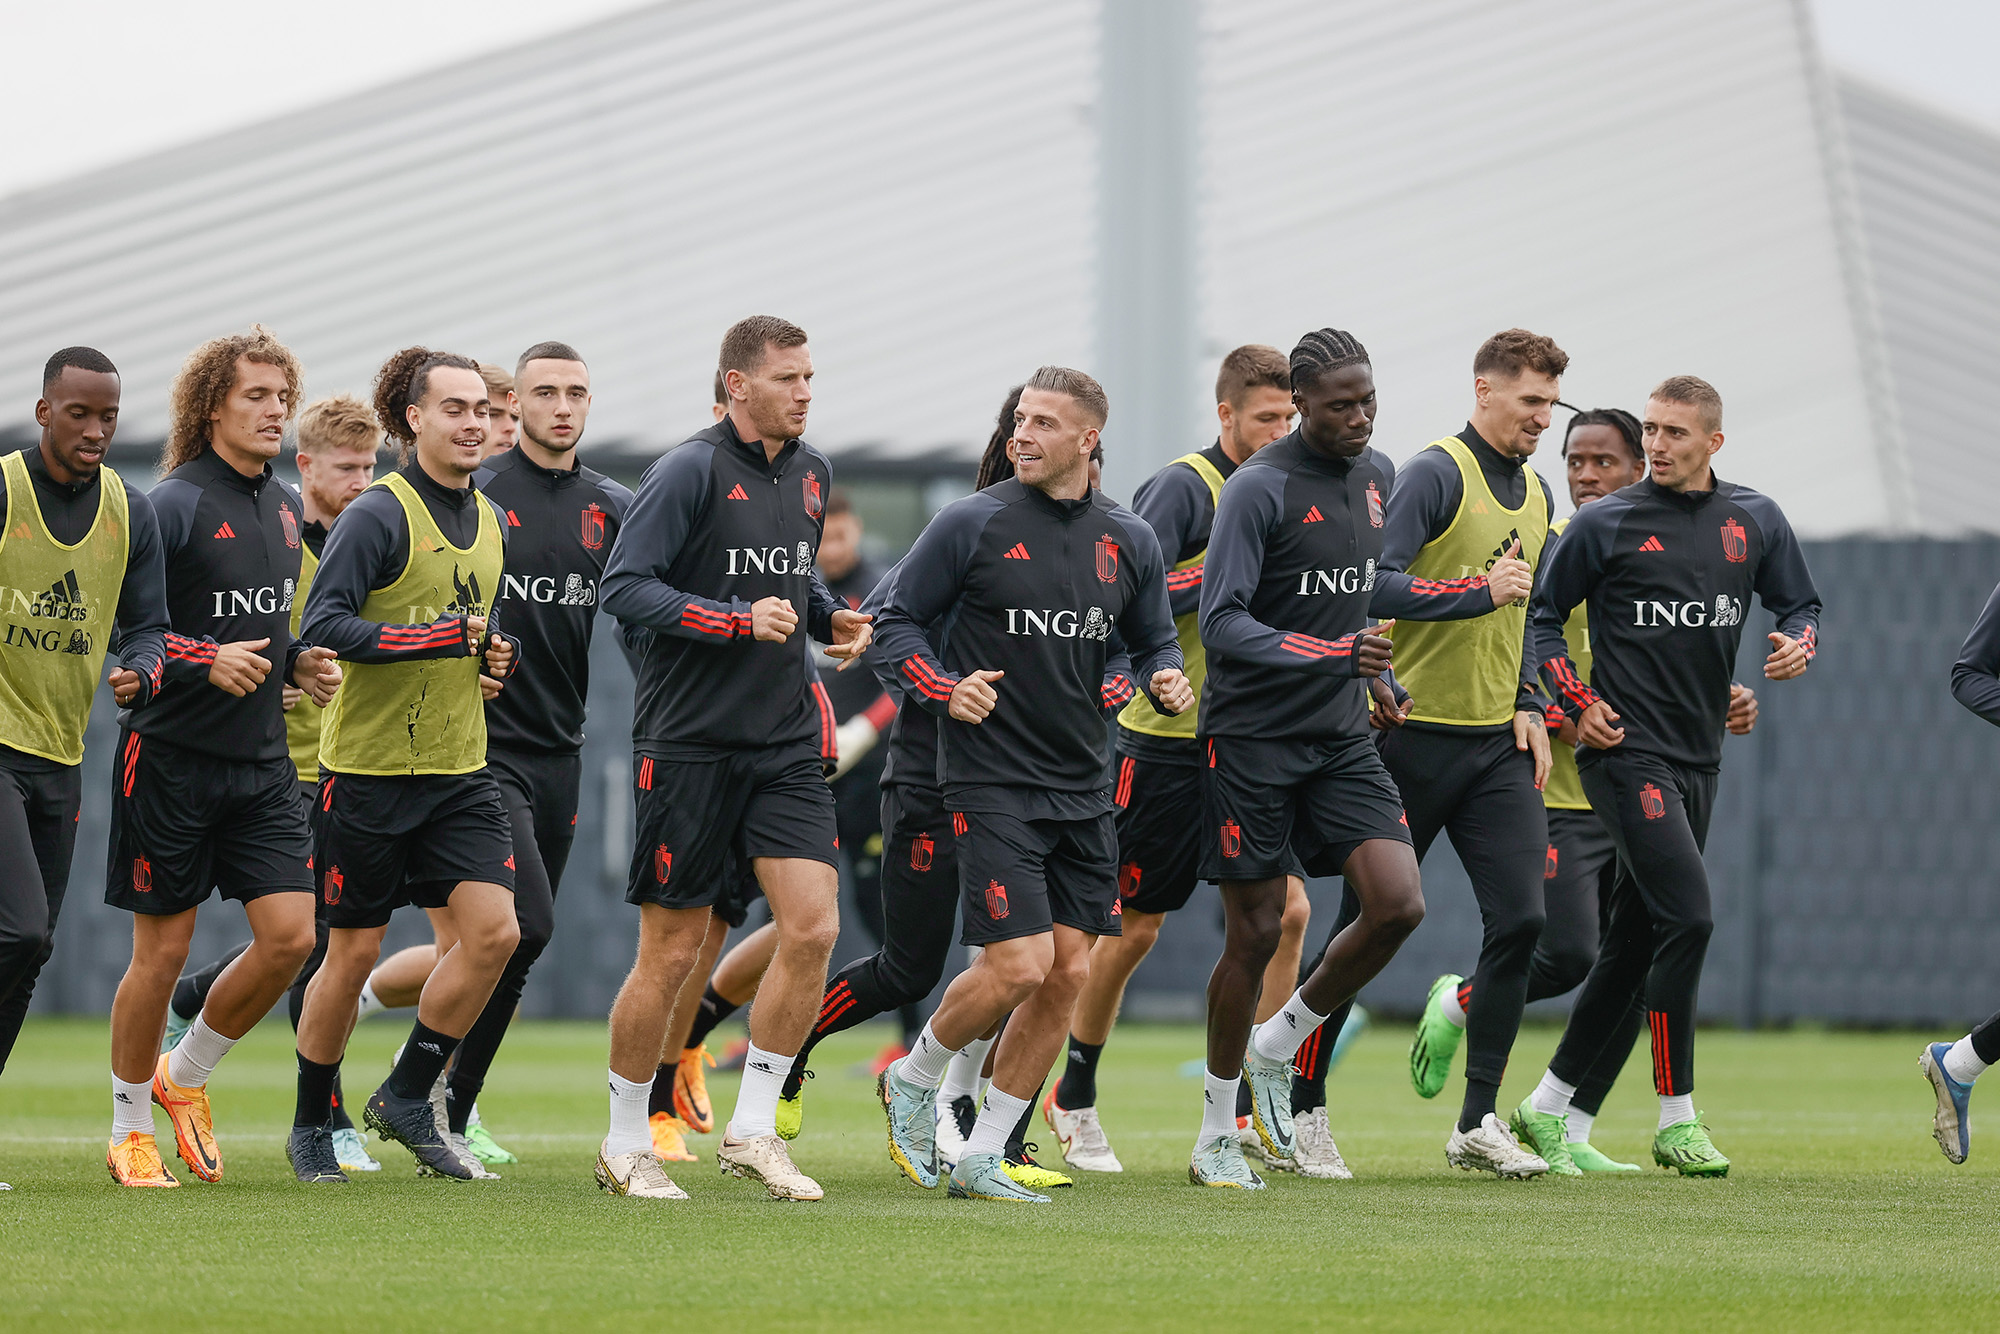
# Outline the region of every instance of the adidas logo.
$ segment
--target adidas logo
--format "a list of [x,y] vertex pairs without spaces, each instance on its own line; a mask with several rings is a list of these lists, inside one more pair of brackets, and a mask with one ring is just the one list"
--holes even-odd
[[1664,547],[1657,536],[1651,536],[1637,549],[1643,552],[1664,552]]
[[226,520],[223,525],[216,530],[213,536],[216,539],[232,539],[237,536],[230,524]]
[[510,509],[505,512],[509,527],[520,527],[521,524],[515,512]]
[[77,603],[81,601],[80,590],[74,570],[66,571],[65,576],[51,585],[49,595],[53,601],[62,602]]
[[777,1068],[766,1062],[760,1061],[748,1062],[746,1068],[760,1073],[769,1074],[781,1073]]
[[417,1045],[420,1049],[433,1055],[443,1056],[441,1047],[437,1044],[427,1041],[419,1041]]
[[1004,553],[1004,558],[1024,560],[1030,560],[1031,558],[1023,543],[1017,542],[1014,546]]
[[747,500],[747,494],[741,484],[739,483],[728,493],[726,498],[732,500]]
[[1311,524],[1324,521],[1324,517],[1315,504],[1309,510],[1302,520],[1303,523]]

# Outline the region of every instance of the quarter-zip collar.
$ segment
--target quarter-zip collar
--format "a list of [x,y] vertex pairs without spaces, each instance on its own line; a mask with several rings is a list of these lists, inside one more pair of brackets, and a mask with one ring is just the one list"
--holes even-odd
[[1712,474],[1713,489],[1698,491],[1677,491],[1660,485],[1649,476],[1643,478],[1638,485],[1646,489],[1647,495],[1669,505],[1690,513],[1698,511],[1718,495],[1722,484],[1720,479]]
[[1077,499],[1057,499],[1038,489],[1023,483],[1023,490],[1031,502],[1055,518],[1067,522],[1083,517],[1093,508],[1096,492],[1087,492],[1085,496]]
[[469,485],[462,488],[448,487],[438,482],[425,471],[413,456],[400,470],[410,484],[425,498],[435,500],[454,511],[462,510],[472,503],[476,489]]
[[1497,466],[1507,473],[1519,473],[1526,463],[1527,456],[1517,457],[1506,455],[1484,440],[1472,424],[1468,421],[1458,436],[1484,465]]
[[774,458],[767,459],[763,442],[759,440],[745,441],[737,431],[733,417],[725,415],[720,424],[726,444],[774,480],[784,474],[801,446],[797,437],[784,443]]
[[209,478],[221,482],[255,499],[259,497],[273,475],[272,465],[267,461],[259,474],[247,477],[219,456],[211,444],[205,444],[201,453],[189,465],[201,471]]
[[581,456],[572,451],[572,465],[566,469],[551,469],[538,464],[518,446],[510,452],[515,456],[515,462],[511,466],[520,470],[539,484],[552,491],[568,487],[579,479],[581,471]]
[[49,472],[40,442],[24,450],[25,461],[36,483],[49,489],[52,493],[68,499],[78,498],[96,486],[102,474],[101,468],[83,480],[73,483],[60,482]]

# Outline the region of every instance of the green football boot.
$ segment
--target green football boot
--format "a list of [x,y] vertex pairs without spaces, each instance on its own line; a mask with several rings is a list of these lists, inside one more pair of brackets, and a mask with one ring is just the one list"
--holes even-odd
[[1581,1172],[1587,1174],[1620,1174],[1639,1173],[1643,1171],[1640,1165],[1616,1161],[1605,1155],[1587,1141],[1566,1143],[1572,1162]]
[[1443,1011],[1443,997],[1464,982],[1459,975],[1447,974],[1438,978],[1429,989],[1425,1006],[1412,1040],[1409,1055],[1410,1078],[1415,1091],[1425,1099],[1435,1098],[1443,1089],[1449,1077],[1453,1059],[1464,1035],[1464,1030],[1447,1019]]
[[1655,1162],[1663,1168],[1691,1177],[1726,1177],[1731,1163],[1714,1146],[1698,1114],[1694,1121],[1678,1123],[1658,1130],[1652,1151]]
[[1583,1172],[1573,1160],[1571,1149],[1564,1137],[1566,1132],[1566,1117],[1538,1112],[1533,1107],[1530,1100],[1524,1099],[1514,1112],[1508,1125],[1521,1145],[1539,1156],[1548,1164],[1548,1175],[1565,1176],[1580,1176]]
[[517,1155],[498,1144],[479,1120],[476,1102],[470,1111],[465,1136],[468,1146],[480,1163],[488,1165],[519,1163]]
[[780,1138],[789,1141],[797,1139],[802,1131],[803,1119],[803,1095],[804,1081],[815,1077],[810,1069],[801,1072],[796,1081],[788,1077],[786,1085],[781,1091],[775,1114],[775,1129]]

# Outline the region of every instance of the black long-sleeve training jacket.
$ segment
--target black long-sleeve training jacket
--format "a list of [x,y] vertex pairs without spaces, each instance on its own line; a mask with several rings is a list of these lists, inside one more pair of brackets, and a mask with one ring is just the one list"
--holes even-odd
[[589,681],[589,656],[604,567],[633,498],[630,489],[578,462],[565,471],[540,467],[518,448],[491,457],[474,477],[474,485],[500,510],[507,537],[505,566],[495,606],[503,632],[521,653],[522,669],[511,674],[502,691],[485,706],[490,747],[571,755],[581,750]]
[[[304,522],[302,500],[267,464],[257,476],[244,476],[208,447],[170,473],[151,492],[165,563],[169,618],[168,657],[199,670],[199,678],[170,679],[151,705],[133,712],[129,725],[140,734],[230,761],[266,761],[289,756],[281,694],[307,641],[293,638],[290,622],[300,569]],[[220,644],[268,639],[269,644],[256,652],[272,664],[263,682],[246,696],[234,696],[205,679]]]
[[[1750,488],[1717,480],[1714,490],[1682,493],[1645,479],[1579,509],[1544,558],[1530,621],[1545,677],[1567,710],[1578,714],[1601,698],[1609,702],[1625,735],[1616,751],[1650,753],[1696,769],[1719,769],[1734,663],[1752,593],[1776,616],[1778,628],[1816,654],[1821,602],[1797,540],[1777,503]],[[1578,603],[1588,603],[1592,659],[1590,684],[1579,678],[1562,635],[1568,616]],[[1577,761],[1586,767],[1606,752],[1579,745]]]
[[[1157,540],[1141,519],[1097,492],[1077,500],[1058,500],[1011,478],[947,506],[933,519],[882,591],[875,636],[906,690],[940,720],[938,776],[951,809],[1000,811],[1026,818],[1083,819],[1110,809],[1106,769],[1107,663],[1114,657],[1114,631],[1131,650],[1135,682],[1149,693],[1154,672],[1182,666]],[[950,693],[960,678],[973,670],[1001,670],[995,710],[976,726],[948,718]]]
[[1990,723],[2000,725],[2000,588],[1996,588],[1973,625],[1963,645],[1959,659],[1953,666],[1951,682],[1954,697],[1965,707]]
[[1396,477],[1391,463],[1372,448],[1349,460],[1318,453],[1296,431],[1248,458],[1223,487],[1209,543],[1200,606],[1200,628],[1210,665],[1201,703],[1200,736],[1276,737],[1308,743],[1367,734],[1367,684],[1356,675],[1354,638],[1374,619],[1405,615],[1436,621],[1468,618],[1493,610],[1484,575],[1438,582],[1382,570],[1384,512]]
[[[743,441],[728,417],[669,452],[646,470],[608,561],[602,584],[604,609],[624,623],[651,631],[637,678],[634,747],[673,751],[733,749],[820,739],[822,724],[817,697],[809,688],[802,634],[831,643],[833,611],[845,608],[826,588],[814,568],[832,470],[824,455],[801,440],[788,441],[768,462],[761,441]],[[790,600],[800,625],[783,643],[755,640],[751,607],[771,595]]]

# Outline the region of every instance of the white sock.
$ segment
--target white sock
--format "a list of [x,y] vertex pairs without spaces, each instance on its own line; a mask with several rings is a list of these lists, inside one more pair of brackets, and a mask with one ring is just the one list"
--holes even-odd
[[198,1015],[168,1059],[168,1079],[177,1086],[192,1089],[204,1087],[220,1060],[238,1041],[221,1035],[207,1024],[204,1015]]
[[1954,1043],[1946,1053],[1942,1063],[1947,1074],[1960,1083],[1970,1084],[1989,1067],[1986,1062],[1981,1061],[1973,1048],[1970,1035]]
[[1467,1013],[1459,1001],[1459,985],[1445,989],[1440,998],[1440,1006],[1442,1014],[1451,1024],[1462,1029],[1467,1025]]
[[151,1097],[151,1081],[128,1083],[118,1078],[114,1072],[112,1079],[114,1110],[112,1137],[115,1142],[123,1142],[130,1133],[154,1134]]
[[1550,1072],[1545,1072],[1538,1085],[1530,1096],[1530,1106],[1538,1113],[1561,1116],[1570,1112],[1572,1099],[1576,1091],[1576,1087],[1558,1079]]
[[638,1082],[626,1080],[613,1071],[608,1074],[610,1095],[609,1102],[609,1130],[602,1150],[607,1158],[622,1154],[651,1150],[651,1140],[648,1122],[648,1107],[652,1081]]
[[1307,1039],[1329,1017],[1313,1010],[1302,1001],[1302,991],[1296,991],[1283,1007],[1268,1020],[1253,1030],[1251,1045],[1258,1055],[1271,1060],[1290,1061]]
[[359,999],[357,1022],[367,1019],[371,1015],[388,1008],[375,993],[371,977],[364,983]]
[[1692,1121],[1696,1119],[1691,1093],[1682,1095],[1662,1095],[1659,1100],[1660,1104],[1659,1128],[1664,1129],[1673,1125]]
[[1595,1114],[1584,1112],[1572,1106],[1567,1115],[1564,1138],[1566,1143],[1575,1144],[1588,1142],[1596,1118]]
[[964,1154],[969,1157],[974,1154],[1004,1152],[1008,1137],[1029,1104],[1027,1100],[1008,1094],[995,1086],[990,1087],[972,1133],[968,1136]]
[[[921,1086],[935,1088],[940,1085],[956,1052],[946,1046],[934,1034],[931,1024],[927,1022],[914,1047],[899,1063],[899,1076],[906,1081]],[[976,1079],[977,1069],[976,1064],[974,1070]]]
[[960,1095],[972,1096],[977,1101],[982,1072],[987,1054],[996,1039],[980,1038],[973,1041],[949,1060],[940,1089],[941,1100],[948,1101]]
[[726,1135],[740,1142],[776,1133],[775,1116],[783,1085],[796,1058],[796,1053],[788,1055],[765,1051],[752,1043],[747,1050],[735,1111],[726,1129]]
[[1237,1130],[1236,1119],[1237,1093],[1240,1077],[1220,1078],[1204,1069],[1204,1112],[1198,1144],[1218,1135],[1234,1136]]

